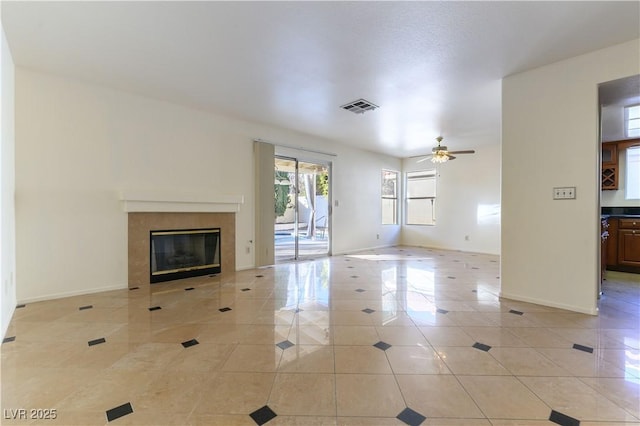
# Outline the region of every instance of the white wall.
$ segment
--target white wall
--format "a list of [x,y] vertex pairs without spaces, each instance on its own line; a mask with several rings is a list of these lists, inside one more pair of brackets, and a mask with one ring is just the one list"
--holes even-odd
[[374,239],[378,228],[380,167],[400,167],[400,160],[349,148],[343,145],[290,131],[237,120],[207,112],[20,68],[16,70],[16,192],[18,301],[27,301],[125,287],[127,276],[127,220],[118,200],[120,190],[152,190],[205,191],[228,195],[243,195],[245,201],[237,216],[236,235],[237,239],[236,266],[239,270],[254,266],[252,246],[254,224],[253,139],[260,138],[270,142],[335,152],[332,192],[341,205],[334,209],[333,247],[335,253],[398,243],[397,232],[382,232],[381,240]]
[[15,178],[14,158],[15,154],[15,132],[14,113],[15,87],[14,72],[15,68],[4,31],[0,25],[2,36],[0,51],[0,77],[1,82],[0,89],[1,144],[0,159],[1,182],[0,199],[0,277],[1,281],[0,296],[0,333],[4,338],[16,305],[15,270],[15,204],[14,200]]
[[[500,254],[500,145],[496,140],[491,143],[484,143],[478,146],[472,146],[472,141],[463,149],[475,149],[476,153],[472,155],[460,155],[455,160],[436,166],[428,161],[416,164],[416,159],[404,159],[404,172],[437,168],[436,225],[430,226],[404,225],[402,229],[402,243],[406,245],[431,247],[494,254]],[[495,213],[488,215],[489,211]]]
[[[638,73],[640,39],[618,45],[505,78],[503,82],[502,189],[502,205],[501,284],[503,297],[554,306],[587,313],[597,314],[597,286],[599,270],[599,197],[600,193],[598,115],[598,84]],[[576,186],[578,195],[575,200],[552,201],[552,188],[561,186]]]
[[401,159],[356,149],[344,145],[326,142],[322,144],[305,144],[306,148],[316,152],[293,149],[289,147],[276,147],[276,154],[296,158],[303,161],[316,162],[330,165],[330,199],[333,207],[330,221],[332,254],[341,254],[350,253],[358,250],[392,246],[400,243],[400,225],[382,225],[381,206],[381,192],[382,170],[401,171]]

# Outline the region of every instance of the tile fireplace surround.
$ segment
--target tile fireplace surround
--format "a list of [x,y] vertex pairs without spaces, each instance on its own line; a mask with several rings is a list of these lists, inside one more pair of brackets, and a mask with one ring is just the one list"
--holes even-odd
[[215,228],[221,228],[221,241],[220,250],[222,274],[235,271],[235,213],[202,213],[180,212],[128,212],[128,282],[129,288],[150,285],[150,230],[159,230]]

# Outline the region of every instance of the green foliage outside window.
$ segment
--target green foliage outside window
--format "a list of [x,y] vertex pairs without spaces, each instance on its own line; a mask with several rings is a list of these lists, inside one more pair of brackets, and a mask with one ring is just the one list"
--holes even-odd
[[329,185],[328,174],[326,173],[322,173],[324,174],[320,174],[316,175],[316,195],[324,195],[324,196],[328,195],[329,191]]
[[[275,211],[276,217],[283,216],[290,202],[289,191],[290,193],[290,184],[276,184],[274,189],[275,197]],[[277,171],[276,170],[275,175],[276,180],[279,181],[289,180],[289,172]]]

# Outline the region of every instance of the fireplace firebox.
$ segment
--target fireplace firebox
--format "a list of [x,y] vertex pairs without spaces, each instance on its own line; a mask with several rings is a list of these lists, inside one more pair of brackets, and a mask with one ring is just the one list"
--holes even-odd
[[155,283],[210,274],[217,274],[221,272],[220,249],[220,228],[211,228],[207,229],[165,230],[150,230],[150,282]]

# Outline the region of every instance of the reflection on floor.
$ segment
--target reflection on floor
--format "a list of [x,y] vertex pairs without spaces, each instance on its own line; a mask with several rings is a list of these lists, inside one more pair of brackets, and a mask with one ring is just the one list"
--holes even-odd
[[498,258],[494,256],[413,248],[392,248],[345,256],[339,256],[236,273],[216,278],[201,278],[154,285],[152,290],[123,290],[30,304],[17,309],[2,349],[2,424],[101,425],[106,423],[144,425],[320,424],[379,425],[406,424],[453,425],[607,424],[640,423],[640,285],[615,279],[607,280],[599,318],[499,298]]

